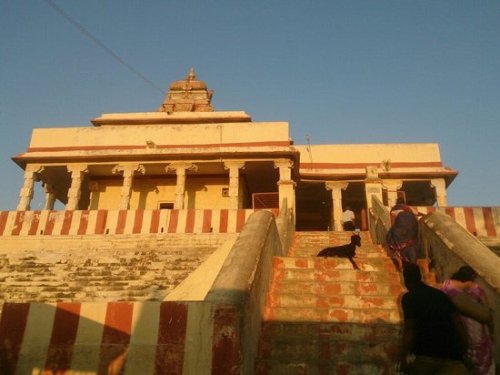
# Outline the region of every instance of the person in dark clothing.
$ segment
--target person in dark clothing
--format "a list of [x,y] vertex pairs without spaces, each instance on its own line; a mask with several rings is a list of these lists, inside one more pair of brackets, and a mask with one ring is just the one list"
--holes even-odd
[[415,263],[417,258],[419,246],[418,235],[418,223],[417,216],[410,206],[406,205],[402,199],[403,198],[398,198],[397,203],[390,211],[392,225],[386,236],[386,242],[389,248],[389,254],[400,271],[405,263]]
[[[426,375],[437,374],[445,374],[456,375],[467,374],[467,369],[463,362],[467,348],[467,334],[460,320],[460,316],[451,300],[441,291],[423,283],[419,267],[410,263],[404,266],[403,271],[404,282],[408,290],[402,297],[401,301],[404,317],[403,344],[401,355],[401,368],[405,373]],[[409,354],[415,354],[415,360],[413,364],[408,363]]]

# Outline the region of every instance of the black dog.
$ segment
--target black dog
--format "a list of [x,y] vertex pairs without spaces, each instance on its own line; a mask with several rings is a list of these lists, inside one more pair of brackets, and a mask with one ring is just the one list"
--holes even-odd
[[352,265],[354,269],[359,269],[358,265],[355,263],[354,259],[356,248],[361,246],[361,239],[359,235],[355,234],[351,236],[351,242],[352,243],[334,247],[328,247],[321,250],[317,255],[319,257],[337,257],[348,258]]

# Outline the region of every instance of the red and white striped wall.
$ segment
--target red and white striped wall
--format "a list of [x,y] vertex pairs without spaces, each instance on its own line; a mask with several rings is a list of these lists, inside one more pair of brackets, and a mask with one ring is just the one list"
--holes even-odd
[[473,234],[478,236],[491,237],[500,237],[500,207],[416,207],[418,211],[424,214],[438,211],[446,214],[455,220],[459,224]]
[[173,374],[186,375],[206,373],[226,375],[239,373],[240,355],[240,343],[239,321],[241,314],[235,308],[225,305],[216,305],[200,302],[111,302],[107,303],[8,303],[4,304],[0,320],[0,367],[3,374],[125,374]]
[[[54,211],[45,210],[31,211],[0,211],[0,236],[66,235],[115,234],[185,233],[239,233],[248,218],[255,210],[251,209],[230,210],[226,209],[216,210],[209,209],[199,210],[192,209],[178,210],[76,210]],[[272,212],[277,215],[277,209]]]

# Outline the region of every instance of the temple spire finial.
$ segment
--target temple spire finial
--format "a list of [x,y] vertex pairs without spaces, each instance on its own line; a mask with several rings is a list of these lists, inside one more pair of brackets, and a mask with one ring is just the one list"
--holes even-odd
[[190,82],[191,81],[196,79],[195,71],[193,67],[191,67],[188,74],[187,78]]

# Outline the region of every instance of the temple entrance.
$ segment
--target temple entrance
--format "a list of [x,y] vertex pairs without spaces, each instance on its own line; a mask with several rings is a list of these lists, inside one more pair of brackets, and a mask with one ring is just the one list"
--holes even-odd
[[325,189],[325,185],[324,182],[298,182],[296,189],[296,231],[322,231],[333,230],[332,225],[332,219],[331,215],[332,211],[332,202],[331,193]]
[[354,213],[356,218],[355,227],[362,230],[368,230],[368,223],[366,198],[365,187],[364,182],[349,182],[348,187],[342,191],[342,210],[344,210],[348,205]]

